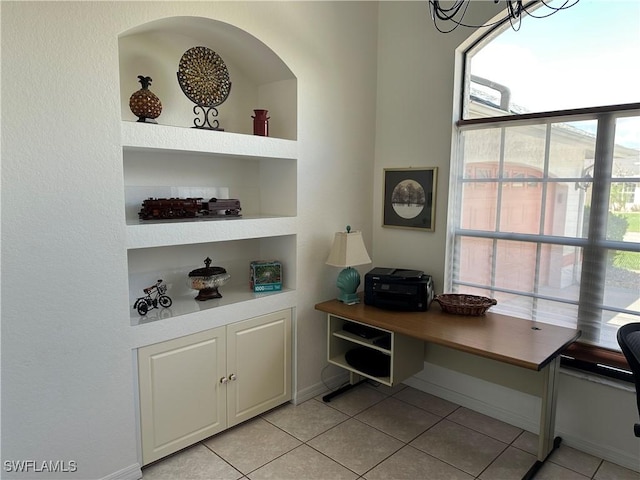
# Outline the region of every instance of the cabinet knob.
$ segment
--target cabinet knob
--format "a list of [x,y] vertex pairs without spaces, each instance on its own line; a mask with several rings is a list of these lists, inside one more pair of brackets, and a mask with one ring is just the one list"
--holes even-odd
[[221,377],[220,379],[220,383],[222,384],[226,384],[228,381],[227,377]]
[[233,381],[235,381],[237,378],[236,374],[233,373],[229,375],[228,380]]

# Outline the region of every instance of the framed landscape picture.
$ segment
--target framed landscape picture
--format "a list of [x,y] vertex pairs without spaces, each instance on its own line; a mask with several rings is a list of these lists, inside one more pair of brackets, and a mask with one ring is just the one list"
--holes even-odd
[[427,231],[433,231],[435,227],[435,208],[437,167],[429,168],[416,168],[384,169],[383,226],[387,227],[421,229]]

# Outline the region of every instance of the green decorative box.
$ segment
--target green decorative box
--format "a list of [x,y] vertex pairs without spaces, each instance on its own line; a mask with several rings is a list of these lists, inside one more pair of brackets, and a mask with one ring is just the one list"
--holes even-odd
[[259,260],[250,262],[250,288],[255,292],[270,292],[282,290],[282,266],[279,261],[271,260]]

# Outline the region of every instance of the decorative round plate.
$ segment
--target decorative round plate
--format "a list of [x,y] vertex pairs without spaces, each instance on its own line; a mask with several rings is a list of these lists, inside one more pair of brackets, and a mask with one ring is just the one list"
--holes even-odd
[[177,73],[178,81],[183,92],[193,103],[203,107],[214,107],[223,103],[229,95],[231,84],[227,68],[221,57],[215,52],[207,47],[197,46],[189,49],[182,55]]

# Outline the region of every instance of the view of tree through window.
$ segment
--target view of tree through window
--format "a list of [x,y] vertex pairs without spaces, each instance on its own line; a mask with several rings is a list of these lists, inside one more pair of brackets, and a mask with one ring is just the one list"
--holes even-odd
[[447,284],[454,291],[491,296],[499,301],[494,311],[544,322],[582,328],[582,341],[618,350],[615,334],[619,325],[640,319],[640,61],[640,2],[583,0],[572,8],[545,19],[524,19],[520,31],[512,31],[508,24],[493,32],[466,53],[463,118],[458,124],[457,161],[452,165],[451,246]]

